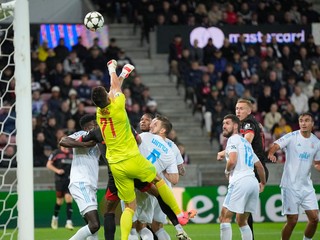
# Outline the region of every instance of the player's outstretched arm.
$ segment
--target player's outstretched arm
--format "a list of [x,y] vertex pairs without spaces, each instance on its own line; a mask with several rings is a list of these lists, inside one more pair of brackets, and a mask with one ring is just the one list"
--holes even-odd
[[260,161],[258,161],[254,164],[258,173],[260,181],[260,192],[263,192],[264,191],[264,187],[266,183],[266,179],[265,172],[264,168]]
[[68,137],[64,137],[60,140],[59,145],[68,148],[79,148],[88,147],[92,147],[96,145],[96,142],[94,141],[90,141],[86,142],[78,141],[72,138]]
[[273,162],[276,162],[277,160],[277,159],[274,155],[280,148],[280,146],[278,144],[274,143],[273,144],[269,150],[268,155],[268,159]]

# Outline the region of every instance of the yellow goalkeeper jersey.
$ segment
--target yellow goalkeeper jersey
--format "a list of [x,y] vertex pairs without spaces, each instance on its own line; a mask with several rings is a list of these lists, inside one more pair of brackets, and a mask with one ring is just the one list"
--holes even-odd
[[135,156],[140,154],[136,141],[132,133],[130,124],[125,108],[125,97],[123,93],[116,93],[114,99],[112,99],[110,104],[104,108],[97,108],[96,116],[97,122],[101,130],[105,143],[107,147],[106,157],[110,164],[119,162]]

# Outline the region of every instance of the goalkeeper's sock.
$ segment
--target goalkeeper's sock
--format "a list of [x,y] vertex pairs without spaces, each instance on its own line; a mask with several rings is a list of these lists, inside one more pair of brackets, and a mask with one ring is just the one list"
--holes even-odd
[[121,238],[122,239],[128,239],[132,226],[132,221],[134,213],[135,212],[131,209],[127,207],[126,207],[123,212],[120,219]]
[[161,197],[166,204],[170,207],[177,216],[182,213],[182,212],[177,203],[172,191],[168,186],[162,178],[160,181],[155,184],[155,185],[157,188]]

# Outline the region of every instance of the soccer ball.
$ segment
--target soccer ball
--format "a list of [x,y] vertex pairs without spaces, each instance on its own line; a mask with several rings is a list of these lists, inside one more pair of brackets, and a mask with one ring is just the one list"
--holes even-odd
[[91,31],[95,31],[99,29],[103,26],[104,22],[104,18],[103,17],[99,12],[95,11],[91,12],[90,12],[85,16],[84,20],[84,24],[88,30],[89,29]]

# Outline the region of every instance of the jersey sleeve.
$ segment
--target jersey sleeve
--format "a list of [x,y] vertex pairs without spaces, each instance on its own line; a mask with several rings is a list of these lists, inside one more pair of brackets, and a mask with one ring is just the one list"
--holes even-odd
[[184,161],[182,157],[181,153],[179,149],[175,143],[173,143],[172,146],[172,150],[175,156],[176,161],[176,165],[179,165],[184,163]]
[[[167,173],[178,173],[178,170],[175,158],[175,155],[173,151],[171,150],[173,149],[168,149],[168,153],[165,156],[166,160],[165,158],[163,161],[168,163],[168,164],[165,169]],[[161,156],[160,158],[162,158]]]
[[242,132],[243,136],[247,134],[248,133],[250,133],[255,134],[256,128],[254,124],[250,121],[247,121],[243,123],[243,128],[241,134]]
[[49,161],[55,161],[56,160],[56,156],[58,151],[57,149],[55,150],[49,155],[48,160]]
[[259,162],[260,161],[257,155],[253,152],[253,163]]
[[91,131],[86,135],[82,137],[82,141],[85,142],[91,141],[92,140],[98,143],[102,143],[103,141],[103,140],[100,128],[96,128],[98,129],[95,129]]
[[125,108],[125,103],[126,99],[123,93],[119,92],[118,92],[114,94],[114,102],[113,102],[116,107],[119,108]]
[[320,162],[320,142],[319,140],[318,145],[317,151],[314,158],[314,161]]
[[228,139],[226,149],[226,153],[237,152],[238,150],[238,146],[237,139],[234,137],[232,136]]
[[285,148],[290,142],[291,141],[293,137],[297,132],[291,132],[293,133],[289,133],[280,138],[274,142],[275,144],[279,145],[281,149]]
[[81,138],[85,135],[87,135],[87,132],[83,131],[79,131],[77,132],[76,132],[68,136],[69,137],[75,140],[79,140]]

